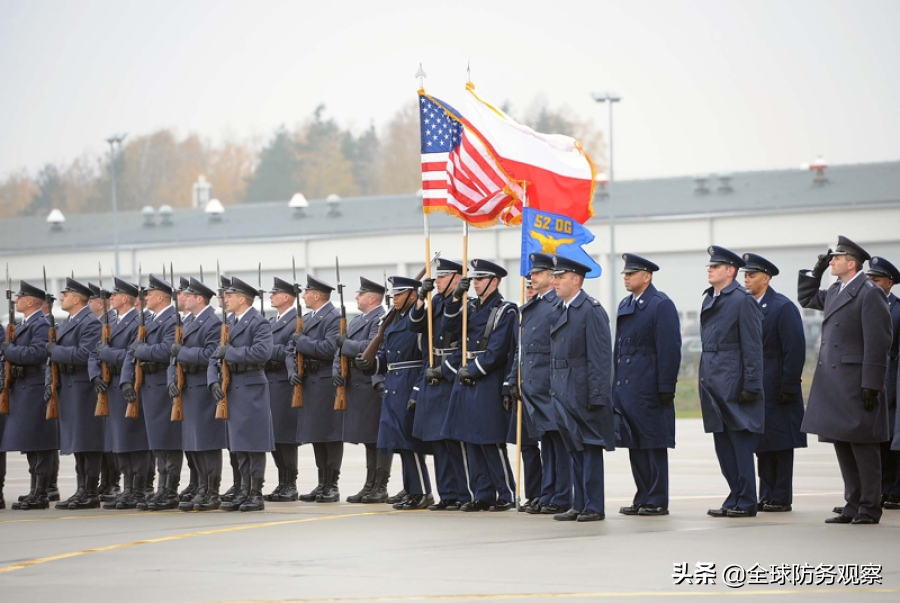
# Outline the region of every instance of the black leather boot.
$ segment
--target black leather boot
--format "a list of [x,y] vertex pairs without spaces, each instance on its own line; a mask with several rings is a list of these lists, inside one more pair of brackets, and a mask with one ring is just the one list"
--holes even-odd
[[244,512],[261,511],[265,509],[265,503],[262,495],[263,479],[262,477],[251,477],[251,483],[249,496],[245,502],[239,506],[239,511]]
[[365,504],[386,503],[388,498],[387,485],[389,475],[385,470],[378,468],[375,473],[375,479],[371,491],[362,497],[360,502]]
[[[84,476],[78,475],[76,476],[77,486],[76,492],[72,496],[65,500],[59,500],[55,506],[56,509],[64,510],[68,510],[70,504],[79,499],[85,494],[85,480]],[[48,500],[49,498],[49,490],[48,492]]]
[[250,492],[250,488],[249,484],[245,485],[243,483],[239,491],[233,496],[231,501],[221,503],[220,509],[227,512],[238,511],[241,505],[248,501]]
[[[129,483],[126,483],[125,487],[113,501],[106,502],[102,503],[102,509],[115,509],[119,508],[126,509],[134,508],[134,496],[133,485]],[[129,505],[131,506],[126,506],[118,507],[119,504]]]
[[117,497],[121,490],[119,482],[121,475],[120,471],[116,468],[112,468],[108,469],[107,488],[100,488],[101,502],[105,496],[110,497]]
[[148,510],[154,511],[163,510],[169,510],[177,508],[179,504],[178,489],[180,480],[180,476],[174,475],[168,475],[163,497],[147,505]]
[[129,494],[124,494],[116,504],[115,508],[120,510],[127,509],[137,509],[139,504],[146,504],[146,476],[142,475],[134,475],[132,487],[129,488],[127,484],[125,492]]
[[19,503],[19,507],[13,506],[14,509],[23,510],[36,510],[49,508],[49,501],[46,495],[46,488],[48,481],[46,477],[37,477],[35,480],[35,490],[27,496],[25,500]]
[[338,487],[338,482],[340,474],[340,470],[338,469],[326,470],[326,481],[322,493],[316,497],[316,503],[332,503],[340,501],[340,493]]
[[[34,494],[36,486],[36,477],[34,473],[31,473],[30,480],[30,489],[28,495],[21,495],[17,497],[17,502],[23,502],[25,499]],[[18,509],[15,502],[10,506],[14,510]]]
[[187,500],[181,500],[177,506],[178,510],[185,512],[189,512],[193,510],[199,510],[199,505],[205,502],[208,497],[208,487],[205,483],[201,486],[198,486],[193,496]]
[[286,474],[284,468],[280,467],[278,469],[278,476],[279,482],[272,492],[263,496],[264,501],[275,502],[280,501],[279,496],[286,484]]
[[198,485],[194,483],[189,483],[187,487],[180,492],[179,491],[178,497],[180,502],[189,502],[194,496],[198,490]]
[[357,494],[348,496],[346,499],[346,502],[351,503],[362,503],[362,498],[367,495],[371,493],[374,487],[374,482],[367,482],[363,487]]
[[205,490],[205,496],[199,503],[194,506],[194,510],[203,511],[209,511],[219,509],[221,504],[222,504],[219,493],[220,483],[220,478],[219,478],[209,480],[207,488],[200,488],[201,491]]
[[318,471],[318,484],[312,491],[307,494],[299,495],[298,500],[305,502],[315,502],[317,498],[323,491],[325,484],[325,474],[324,470],[320,469]]
[[273,502],[290,502],[297,501],[299,497],[296,484],[297,480],[297,470],[286,470],[285,482],[284,487],[279,493],[277,498],[272,499]]
[[221,497],[221,502],[230,502],[242,486],[242,478],[240,473],[236,467],[232,466],[233,474],[233,484]]
[[98,488],[99,495],[103,495],[106,494],[109,487],[109,483],[110,471],[107,467],[106,461],[104,460],[101,467],[100,476],[100,480]]
[[77,500],[69,504],[69,510],[82,510],[100,508],[99,493],[98,489],[99,481],[99,475],[87,475],[85,481],[84,494]]

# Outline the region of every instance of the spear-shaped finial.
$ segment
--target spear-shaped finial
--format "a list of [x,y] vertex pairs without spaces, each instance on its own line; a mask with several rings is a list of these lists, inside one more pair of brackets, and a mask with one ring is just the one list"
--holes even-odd
[[472,83],[471,72],[471,58],[467,59],[467,82],[471,84]]
[[419,67],[415,75],[419,80],[419,88],[424,90],[424,80],[427,76],[424,70],[421,61]]

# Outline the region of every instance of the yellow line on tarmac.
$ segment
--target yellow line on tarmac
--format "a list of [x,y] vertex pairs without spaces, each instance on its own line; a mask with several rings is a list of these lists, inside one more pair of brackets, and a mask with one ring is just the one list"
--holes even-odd
[[[80,515],[70,515],[55,517],[36,517],[25,519],[20,519],[0,520],[0,524],[24,523],[54,521],[66,521],[86,519],[95,519],[115,517],[125,517],[141,515],[142,516],[148,516],[147,512],[141,512],[123,513],[119,512],[117,513],[100,513]],[[155,514],[160,516],[160,513]]]
[[135,541],[87,549],[24,561],[10,565],[0,567],[0,574],[7,573],[47,563],[81,556],[93,553],[105,552],[142,545],[181,540],[189,538],[261,528],[319,521],[386,514],[399,513],[399,511],[369,512],[353,513],[296,519],[264,522],[226,527],[185,533],[162,537]]

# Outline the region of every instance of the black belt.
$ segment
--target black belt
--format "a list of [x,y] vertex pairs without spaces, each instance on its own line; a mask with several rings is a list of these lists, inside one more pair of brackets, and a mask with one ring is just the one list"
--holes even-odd
[[203,372],[207,369],[206,365],[186,363],[181,362],[181,366],[184,372],[188,374],[194,374],[198,373]]
[[233,363],[229,362],[228,367],[231,372],[235,374],[239,374],[250,371],[264,370],[265,366],[264,364],[254,363]]
[[281,371],[285,370],[286,366],[287,365],[283,362],[276,361],[270,360],[265,363],[265,370],[274,372],[275,371]]
[[119,366],[112,364],[107,364],[110,376],[113,376],[121,374],[121,370]]
[[165,365],[158,363],[154,362],[140,361],[142,369],[145,373],[152,374],[164,369]]
[[82,365],[58,364],[59,370],[61,374],[73,374],[80,371],[86,371],[87,367]]
[[323,364],[323,361],[313,358],[304,357],[303,364],[304,362],[304,369],[305,373],[313,373],[319,371]]
[[11,376],[14,378],[22,378],[26,375],[40,371],[42,371],[44,367],[40,366],[30,365],[11,365]]

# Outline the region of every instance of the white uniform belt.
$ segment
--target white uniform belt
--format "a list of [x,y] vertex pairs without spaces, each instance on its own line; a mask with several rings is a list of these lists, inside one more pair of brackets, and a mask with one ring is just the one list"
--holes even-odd
[[393,363],[389,363],[387,367],[388,371],[396,370],[400,370],[414,368],[421,368],[423,365],[421,360],[416,360],[412,361],[408,361]]

